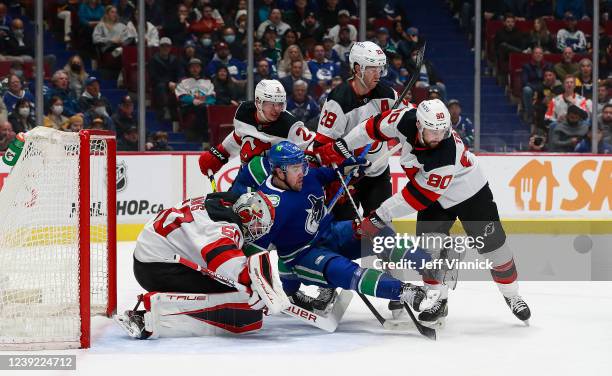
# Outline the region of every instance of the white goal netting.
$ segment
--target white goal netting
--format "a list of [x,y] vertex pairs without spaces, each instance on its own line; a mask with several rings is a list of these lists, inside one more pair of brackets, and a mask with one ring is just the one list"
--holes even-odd
[[[89,341],[89,314],[82,304],[81,292],[89,295],[91,314],[107,314],[109,301],[109,280],[113,269],[109,270],[107,176],[108,137],[92,136],[89,142],[89,175],[80,158],[82,135],[38,127],[28,133],[21,157],[6,179],[0,194],[0,348],[69,348],[86,346]],[[79,206],[83,198],[81,179],[89,179],[89,226],[80,226],[86,219],[79,216]],[[89,278],[83,275],[88,268],[80,254],[89,255]],[[81,237],[89,238],[90,242],[83,254]]]

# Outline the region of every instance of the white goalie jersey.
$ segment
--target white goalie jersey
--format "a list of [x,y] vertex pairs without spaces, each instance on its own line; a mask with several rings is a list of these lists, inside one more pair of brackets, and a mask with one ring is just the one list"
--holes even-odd
[[223,148],[233,157],[240,154],[241,163],[246,163],[256,156],[263,155],[275,144],[287,140],[295,144],[305,151],[314,139],[314,135],[305,127],[303,123],[295,118],[292,114],[284,110],[276,121],[264,124],[258,123],[256,115],[257,109],[253,101],[242,102],[237,109],[233,124],[235,129],[226,137],[222,143]]
[[[248,278],[248,272],[245,267],[247,259],[241,249],[244,241],[243,233],[238,223],[222,219],[211,210],[205,207],[206,196],[186,200],[171,208],[162,211],[154,218],[147,223],[138,238],[134,252],[134,256],[138,261],[147,263],[156,262],[171,262],[175,254],[203,266],[222,275],[238,281],[242,281]],[[227,212],[231,211],[231,206],[228,202]]]
[[375,140],[383,141],[398,138],[403,147],[400,162],[409,180],[405,187],[382,204],[376,213],[385,221],[404,216],[423,210],[437,200],[443,208],[449,208],[466,200],[483,188],[487,181],[478,165],[476,157],[468,150],[457,133],[452,131],[451,136],[441,141],[437,148],[425,148],[418,141],[419,134],[416,124],[416,110],[405,108],[382,113],[361,124],[350,132],[344,139],[351,151]]

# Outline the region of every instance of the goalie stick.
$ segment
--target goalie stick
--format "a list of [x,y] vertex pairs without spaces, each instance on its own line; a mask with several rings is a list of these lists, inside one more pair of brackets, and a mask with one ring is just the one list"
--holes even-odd
[[[296,305],[292,304],[282,312],[285,314],[291,316],[306,324],[313,326],[328,332],[334,332],[336,329],[340,320],[344,314],[352,298],[352,293],[349,291],[342,290],[335,302],[331,311],[328,315],[324,315],[304,309]],[[219,282],[235,289],[241,292],[248,293],[247,286],[241,284],[234,280],[221,275],[190,260],[184,258],[177,254],[175,254],[173,259],[168,259],[167,261],[181,264],[189,268],[202,273],[214,279]]]

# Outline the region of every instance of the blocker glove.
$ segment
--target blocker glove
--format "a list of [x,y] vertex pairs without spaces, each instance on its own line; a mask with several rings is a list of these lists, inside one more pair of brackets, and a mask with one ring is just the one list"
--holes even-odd
[[339,165],[343,163],[346,159],[353,157],[353,155],[347,146],[346,142],[342,139],[338,139],[337,141],[331,142],[319,147],[314,150],[321,160],[322,164],[326,166],[329,166],[333,164]]

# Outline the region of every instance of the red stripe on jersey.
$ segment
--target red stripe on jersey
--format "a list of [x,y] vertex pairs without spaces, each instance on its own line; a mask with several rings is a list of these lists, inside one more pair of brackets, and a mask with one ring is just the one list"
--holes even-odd
[[214,242],[210,243],[203,247],[200,253],[204,261],[208,266],[209,270],[211,268],[208,261],[207,263],[207,255],[212,252],[221,247],[227,248],[229,246],[236,249],[238,248],[234,241],[226,237],[222,237]]
[[210,270],[215,271],[224,263],[234,258],[241,257],[245,257],[244,253],[239,249],[234,249],[232,250],[228,250],[223,252],[217,256],[213,258],[209,264],[207,265]]
[[238,277],[238,282],[246,286],[250,286],[251,284],[251,282],[247,267],[245,265],[245,267],[240,273]]
[[424,210],[427,207],[421,203],[404,187],[401,192],[403,197],[408,204],[412,207],[418,211]]
[[237,132],[232,132],[233,137],[235,141],[238,145],[241,145],[242,144],[241,139],[242,138],[235,133]]
[[321,144],[326,144],[334,141],[336,140],[332,138],[317,132],[315,136],[315,141],[319,142]]
[[391,112],[390,111],[380,116],[376,116],[371,118],[367,121],[365,126],[367,134],[372,140],[387,141],[391,140],[392,138],[386,136],[380,131],[380,127],[382,120],[388,116]]
[[416,178],[412,178],[411,180],[410,178],[410,184],[426,197],[433,202],[437,201],[439,199],[440,195],[440,194],[434,192],[421,186],[417,183]]
[[419,170],[419,168],[417,167],[412,167],[410,168],[404,168],[406,175],[410,180],[413,180],[416,174]]
[[[355,149],[354,154],[355,155],[359,156],[365,148],[366,146],[363,147]],[[374,141],[370,150],[376,150],[380,142],[378,141]]]

